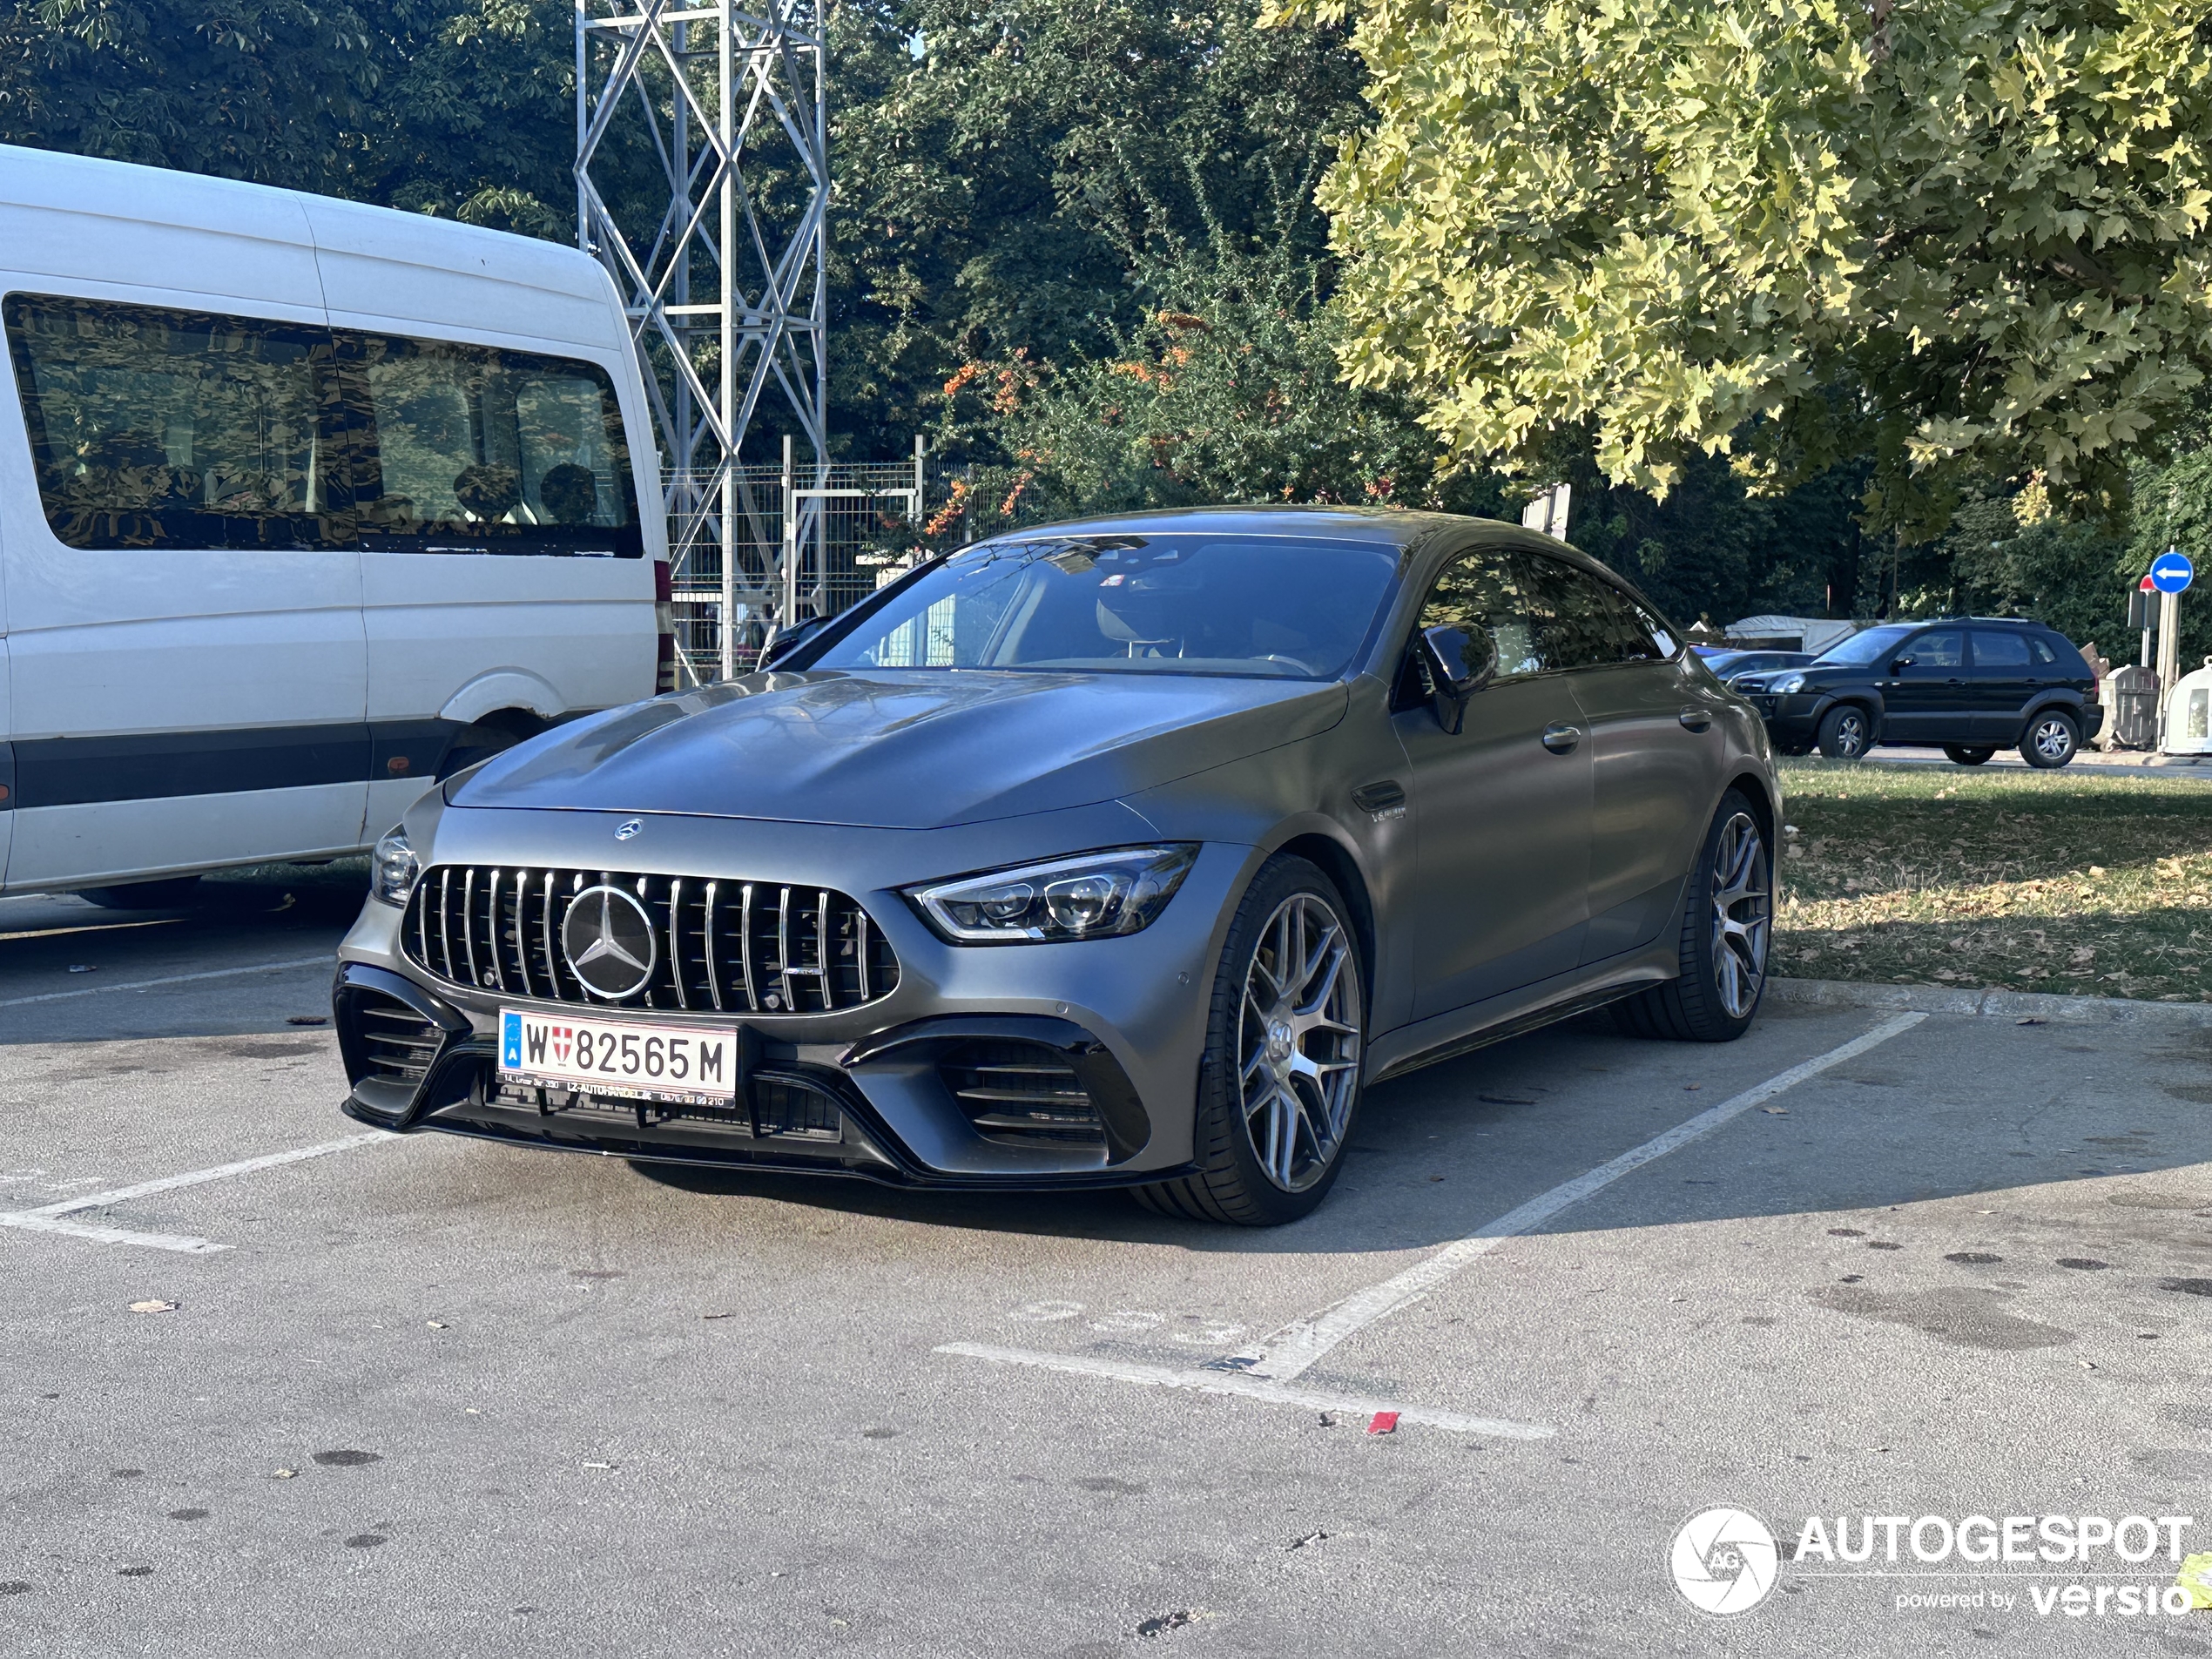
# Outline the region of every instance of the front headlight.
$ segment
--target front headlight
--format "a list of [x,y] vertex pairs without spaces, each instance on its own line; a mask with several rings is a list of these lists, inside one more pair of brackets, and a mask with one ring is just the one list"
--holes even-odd
[[1131,934],[1149,925],[1162,911],[1196,860],[1196,845],[1177,844],[1099,852],[978,874],[903,890],[939,935],[954,943],[1012,943],[1070,941]]
[[1800,672],[1785,675],[1771,682],[1767,690],[1777,694],[1792,694],[1803,691],[1807,676]]
[[372,860],[372,894],[377,900],[404,908],[420,873],[420,863],[402,827],[395,826],[381,839],[374,848]]

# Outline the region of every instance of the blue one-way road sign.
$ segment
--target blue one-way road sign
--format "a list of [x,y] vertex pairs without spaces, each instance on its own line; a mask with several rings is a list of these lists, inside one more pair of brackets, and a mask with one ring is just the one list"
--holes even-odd
[[2153,586],[2160,592],[2177,594],[2186,590],[2191,584],[2194,574],[2192,562],[2186,556],[2170,550],[2155,562],[2149,572]]

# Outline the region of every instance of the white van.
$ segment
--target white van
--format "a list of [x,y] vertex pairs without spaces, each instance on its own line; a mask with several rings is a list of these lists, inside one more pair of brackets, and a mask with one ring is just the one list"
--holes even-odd
[[646,402],[617,293],[601,266],[577,250],[390,210],[127,165],[0,145],[0,891],[79,890],[110,904],[171,903],[206,869],[268,860],[332,857],[368,847],[430,781],[554,721],[650,696],[658,689],[657,591],[667,558]]

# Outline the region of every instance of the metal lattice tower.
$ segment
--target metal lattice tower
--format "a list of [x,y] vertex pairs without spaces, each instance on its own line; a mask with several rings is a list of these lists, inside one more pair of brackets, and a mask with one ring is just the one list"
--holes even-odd
[[[764,624],[807,612],[819,603],[800,579],[809,539],[819,539],[820,490],[826,482],[826,54],[824,0],[755,0],[752,10],[724,0],[576,0],[578,243],[608,266],[624,302],[658,429],[675,597],[699,622],[678,671],[689,679],[735,674]],[[748,428],[770,397],[791,416],[775,489],[738,462]]]

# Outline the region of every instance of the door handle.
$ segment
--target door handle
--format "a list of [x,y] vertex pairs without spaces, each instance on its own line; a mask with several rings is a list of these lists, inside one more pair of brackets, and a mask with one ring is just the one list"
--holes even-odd
[[1378,821],[1403,814],[1406,799],[1404,788],[1395,780],[1385,779],[1363,786],[1351,792],[1354,805]]
[[1710,728],[1713,718],[1710,711],[1699,707],[1684,707],[1679,713],[1679,723],[1686,729],[1694,732],[1702,732]]
[[1578,745],[1582,735],[1581,729],[1571,725],[1555,724],[1545,729],[1541,738],[1542,745],[1552,752],[1561,755],[1570,752]]

